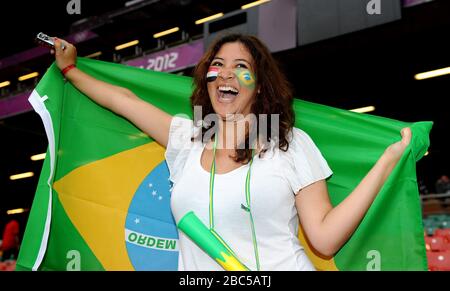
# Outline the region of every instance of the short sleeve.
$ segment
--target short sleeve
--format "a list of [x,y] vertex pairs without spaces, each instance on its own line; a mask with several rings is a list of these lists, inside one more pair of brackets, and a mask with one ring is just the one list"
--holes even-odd
[[176,116],[175,115],[172,119],[170,127],[169,134],[168,142],[165,153],[165,157],[166,163],[168,167],[170,175],[169,179],[174,183],[177,182],[183,170],[194,142],[190,141],[194,134],[194,130],[193,121],[189,119]]
[[283,168],[285,176],[294,194],[297,194],[299,190],[311,184],[320,180],[325,179],[332,175],[332,171],[328,165],[328,164],[318,148],[307,133],[297,128],[293,128],[292,133],[292,138],[289,144],[289,148],[287,152],[283,153]]

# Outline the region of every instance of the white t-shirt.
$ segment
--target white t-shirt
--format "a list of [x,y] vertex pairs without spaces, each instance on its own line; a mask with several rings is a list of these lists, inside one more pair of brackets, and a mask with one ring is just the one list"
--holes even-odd
[[[251,205],[257,242],[261,270],[314,270],[297,237],[299,224],[295,201],[295,193],[312,183],[329,177],[332,173],[327,163],[309,136],[300,129],[294,128],[288,151],[284,152],[278,149],[268,150],[262,158],[256,156],[253,161],[250,184],[251,194]],[[170,128],[169,139],[165,155],[170,174],[170,180],[174,183],[171,199],[171,208],[177,224],[186,213],[193,211],[205,225],[209,228],[209,184],[210,174],[201,166],[200,159],[205,145],[199,141],[191,142],[191,137],[198,133],[198,129],[191,120],[174,116]],[[214,186],[214,212],[215,230],[228,244],[241,262],[252,270],[257,270],[252,237],[250,214],[241,208],[241,204],[246,205],[245,188],[245,180],[249,165],[248,164],[224,174],[216,174]],[[198,270],[223,270],[221,266],[202,250],[181,231],[179,231],[179,245],[180,249],[179,270],[193,271]]]

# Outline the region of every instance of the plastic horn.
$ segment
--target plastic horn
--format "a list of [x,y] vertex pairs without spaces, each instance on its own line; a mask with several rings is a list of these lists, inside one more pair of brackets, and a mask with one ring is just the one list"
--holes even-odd
[[178,223],[178,228],[181,230],[204,251],[226,270],[229,271],[249,271],[249,269],[237,259],[234,253],[220,237],[216,232],[207,228],[200,220],[193,211],[189,211]]

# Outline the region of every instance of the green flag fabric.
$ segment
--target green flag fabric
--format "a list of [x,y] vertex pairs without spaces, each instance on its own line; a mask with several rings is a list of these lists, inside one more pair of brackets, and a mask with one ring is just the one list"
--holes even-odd
[[[17,270],[177,270],[179,250],[177,228],[170,209],[170,197],[171,185],[162,147],[127,120],[98,105],[65,80],[54,63],[43,77],[29,98],[33,107],[43,120],[49,144],[29,218],[17,263]],[[295,99],[296,126],[307,132],[318,146],[334,173],[327,182],[333,206],[338,204],[356,187],[388,146],[400,139],[400,129],[409,125],[413,133],[412,141],[352,237],[333,258],[324,258],[314,252],[300,230],[299,236],[316,268],[323,270],[427,270],[420,202],[417,185],[415,163],[426,153],[432,122],[407,123],[371,115],[356,113]],[[79,58],[77,64],[80,69],[96,78],[131,90],[142,99],[173,115],[182,113],[192,117],[189,100],[192,89],[192,80],[188,77],[144,70],[117,64]]]

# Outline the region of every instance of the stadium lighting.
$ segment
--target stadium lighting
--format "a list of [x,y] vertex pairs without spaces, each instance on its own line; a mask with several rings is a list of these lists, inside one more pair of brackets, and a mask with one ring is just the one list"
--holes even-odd
[[131,0],[133,1],[129,1],[125,3],[125,7],[128,7],[139,3],[145,1],[143,0]]
[[350,111],[360,113],[364,113],[371,112],[375,110],[375,107],[373,106],[368,106],[366,107],[358,108],[350,110]]
[[86,56],[84,57],[89,58],[94,58],[99,56],[102,55],[102,52],[100,51],[93,53]]
[[10,180],[15,180],[27,178],[34,176],[34,173],[32,172],[28,172],[24,173],[13,175],[10,176]]
[[435,77],[442,76],[448,74],[450,74],[450,67],[446,67],[446,68],[439,69],[426,72],[417,74],[413,77],[417,80],[422,80]]
[[39,154],[31,156],[31,160],[34,161],[42,160],[45,159],[46,155],[46,153],[42,153],[40,154]]
[[170,29],[154,34],[153,36],[154,38],[158,38],[175,32],[179,31],[179,27],[175,27]]
[[132,41],[119,45],[115,47],[115,50],[120,50],[139,44],[139,40],[136,40]]
[[10,85],[11,84],[10,81],[5,81],[0,83],[0,88],[2,88]]
[[27,74],[19,77],[18,80],[20,81],[24,81],[38,76],[40,74],[37,72],[32,72],[34,73]]
[[23,208],[19,208],[17,209],[12,209],[7,211],[7,214],[10,215],[23,213],[27,211],[28,210]]
[[208,21],[222,17],[225,14],[221,13],[217,13],[217,14],[197,20],[195,22],[196,25],[204,23]]
[[242,6],[241,7],[242,10],[250,8],[256,6],[272,1],[270,0],[260,0],[258,1],[252,2],[244,5]]
[[429,155],[429,151],[425,151],[427,152],[423,155],[425,156]]

